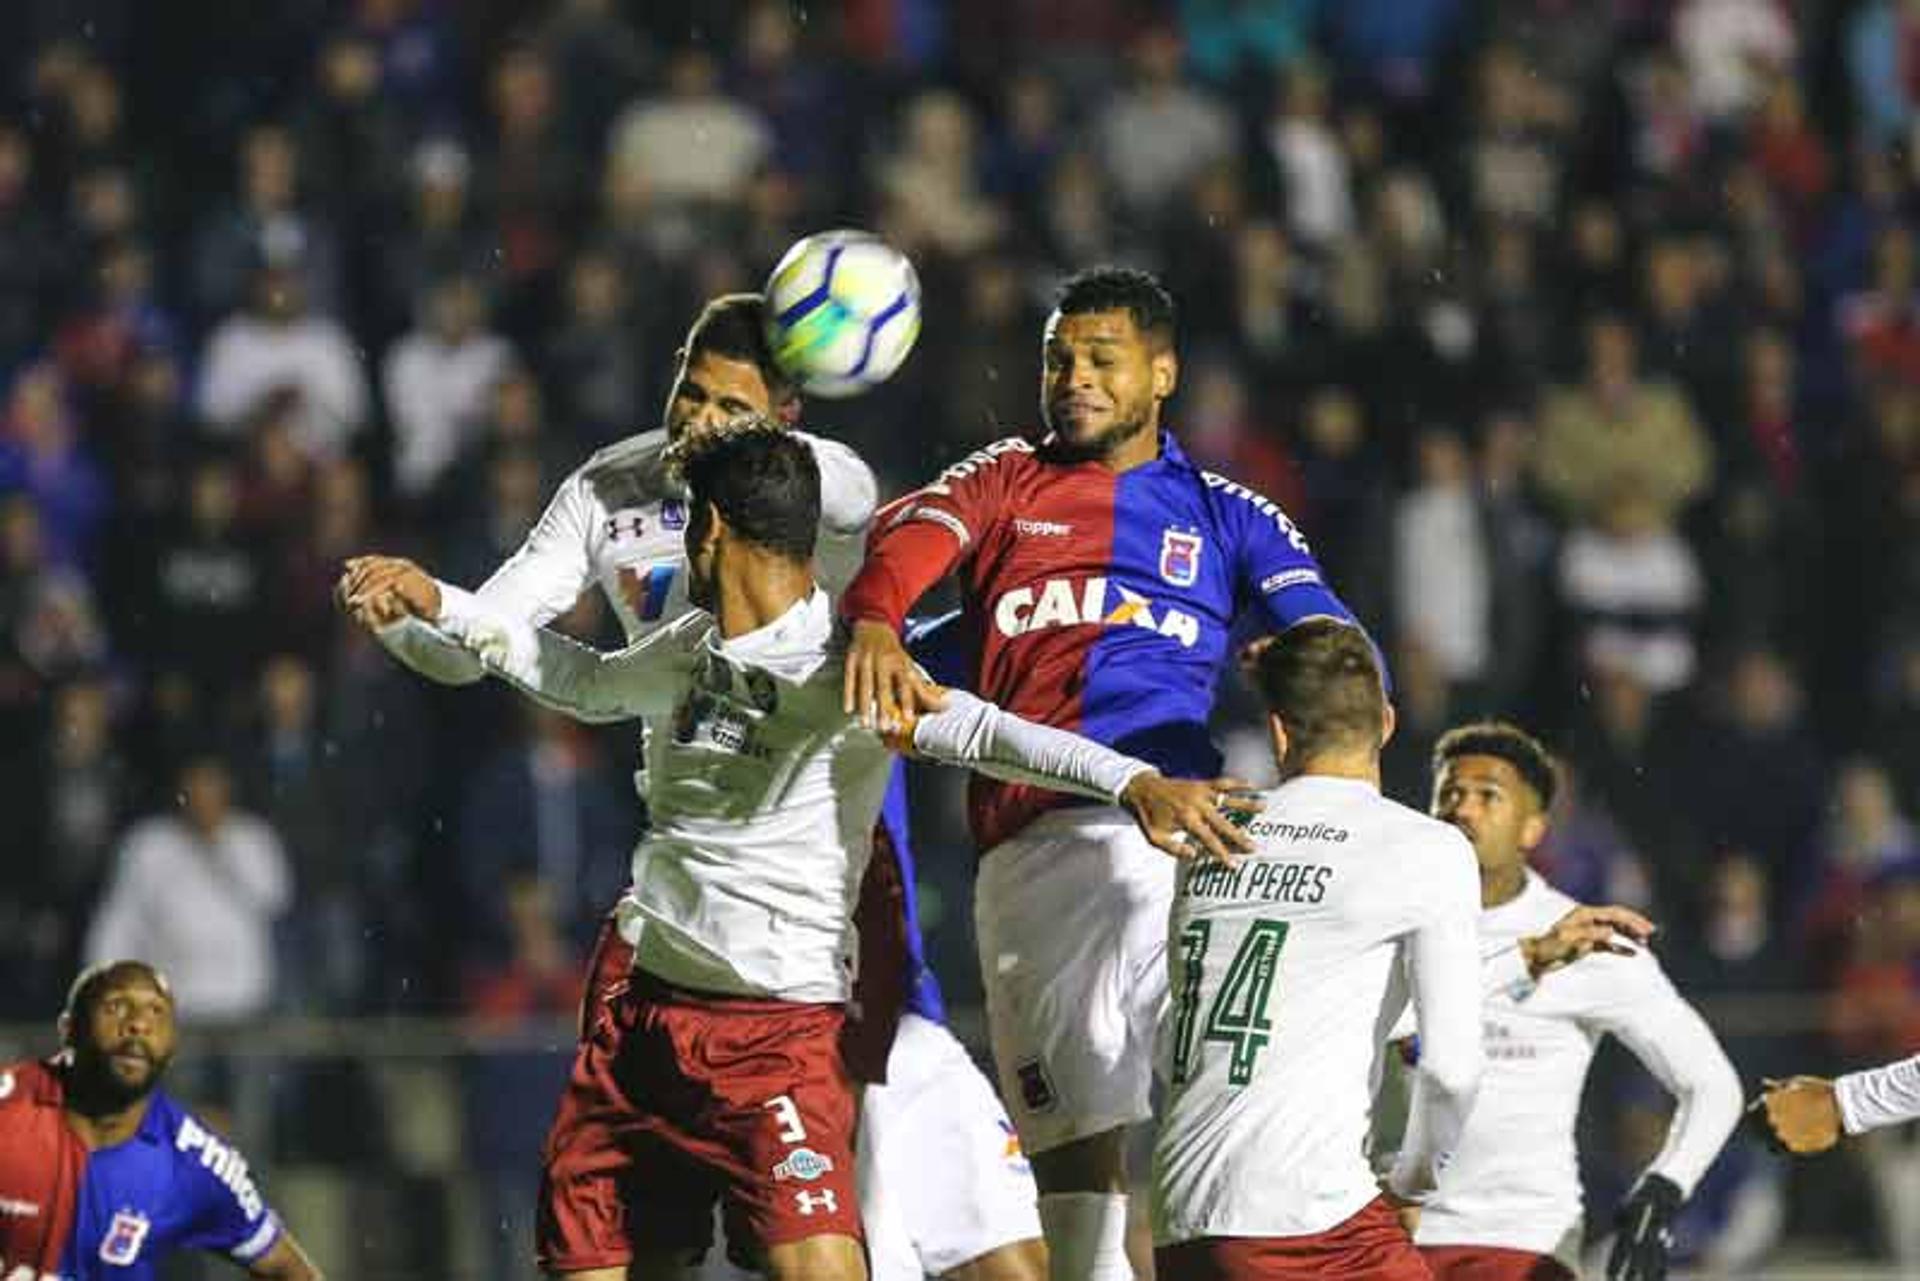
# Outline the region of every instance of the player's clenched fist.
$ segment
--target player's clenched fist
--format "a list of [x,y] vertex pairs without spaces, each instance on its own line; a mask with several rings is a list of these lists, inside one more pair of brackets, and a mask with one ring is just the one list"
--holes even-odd
[[1209,780],[1170,779],[1151,769],[1134,776],[1120,794],[1120,800],[1151,844],[1181,860],[1206,857],[1231,865],[1237,855],[1252,850],[1252,841],[1232,816],[1249,816],[1259,810],[1249,785],[1232,777]]
[[1773,1138],[1788,1151],[1797,1155],[1809,1155],[1825,1151],[1835,1145],[1842,1136],[1843,1124],[1835,1089],[1831,1081],[1809,1076],[1797,1076],[1785,1081],[1767,1081],[1760,1101],[1766,1124]]
[[441,605],[440,592],[436,581],[416,564],[406,558],[378,555],[349,558],[336,588],[336,597],[340,607],[364,626],[378,628],[398,621],[408,615],[431,620],[439,616]]

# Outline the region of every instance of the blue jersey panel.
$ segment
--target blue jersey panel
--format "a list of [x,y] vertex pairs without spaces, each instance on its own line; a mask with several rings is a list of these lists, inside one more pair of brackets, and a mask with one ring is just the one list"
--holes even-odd
[[261,1198],[242,1155],[161,1092],[155,1093],[139,1131],[126,1142],[91,1153],[82,1184],[74,1231],[62,1269],[73,1281],[150,1281],[158,1276],[161,1259],[181,1249],[203,1249],[246,1262],[263,1255],[279,1237],[278,1221]]

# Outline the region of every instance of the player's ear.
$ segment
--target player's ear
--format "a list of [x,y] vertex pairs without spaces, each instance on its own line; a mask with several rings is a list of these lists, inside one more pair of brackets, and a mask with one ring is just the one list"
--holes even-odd
[[1548,827],[1548,821],[1545,813],[1537,811],[1527,817],[1523,822],[1518,835],[1518,842],[1521,850],[1526,853],[1531,853],[1544,841]]
[[1390,702],[1383,702],[1381,737],[1380,741],[1382,748],[1391,740],[1397,727],[1397,715],[1394,705]]
[[59,1042],[62,1048],[71,1048],[73,1044],[74,1021],[70,1012],[64,1011],[57,1016],[56,1027]]
[[1170,344],[1152,353],[1150,360],[1151,386],[1156,399],[1165,400],[1172,395],[1177,386],[1179,371],[1178,357]]
[[1278,715],[1270,712],[1267,717],[1267,724],[1276,762],[1284,762],[1287,756],[1288,744],[1288,735],[1284,724]]

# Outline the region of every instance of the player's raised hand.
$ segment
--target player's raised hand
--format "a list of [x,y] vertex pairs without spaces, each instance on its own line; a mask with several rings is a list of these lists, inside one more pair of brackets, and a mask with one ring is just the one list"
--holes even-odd
[[1630,956],[1648,941],[1656,929],[1652,922],[1638,912],[1625,907],[1580,905],[1561,917],[1546,933],[1521,939],[1519,946],[1531,977],[1537,979],[1549,972],[1596,952]]
[[1121,793],[1120,800],[1151,844],[1179,859],[1209,858],[1231,866],[1254,845],[1234,816],[1247,817],[1259,810],[1252,787],[1239,779],[1223,778],[1208,780],[1171,779],[1152,769],[1136,775]]
[[429,619],[437,618],[441,606],[440,593],[436,581],[415,563],[405,558],[379,555],[350,558],[335,590],[340,607],[364,626],[377,629],[409,615]]
[[1843,1124],[1833,1083],[1829,1080],[1808,1076],[1796,1076],[1784,1081],[1768,1080],[1763,1082],[1763,1093],[1755,1106],[1761,1109],[1772,1141],[1795,1155],[1811,1155],[1831,1149],[1843,1135]]
[[940,690],[917,668],[896,631],[881,621],[855,621],[845,662],[844,713],[856,716],[867,729],[886,732],[911,723],[920,713],[937,711],[944,701]]

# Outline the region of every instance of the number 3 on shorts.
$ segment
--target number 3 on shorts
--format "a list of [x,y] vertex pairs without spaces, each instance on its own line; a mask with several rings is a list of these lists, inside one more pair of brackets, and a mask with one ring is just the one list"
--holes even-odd
[[763,1104],[764,1108],[773,1111],[781,1126],[778,1137],[781,1142],[791,1144],[803,1141],[807,1138],[807,1133],[795,1103],[788,1094],[772,1098]]
[[[1278,960],[1289,933],[1289,922],[1261,919],[1254,920],[1231,960],[1206,1018],[1202,1040],[1224,1042],[1232,1046],[1228,1083],[1237,1086],[1249,1084],[1259,1055],[1269,1042],[1272,1024],[1267,1012]],[[1177,1085],[1189,1080],[1194,1046],[1194,1027],[1204,979],[1204,964],[1210,940],[1212,921],[1199,920],[1189,923],[1180,935],[1182,980],[1175,996],[1172,1079]]]

